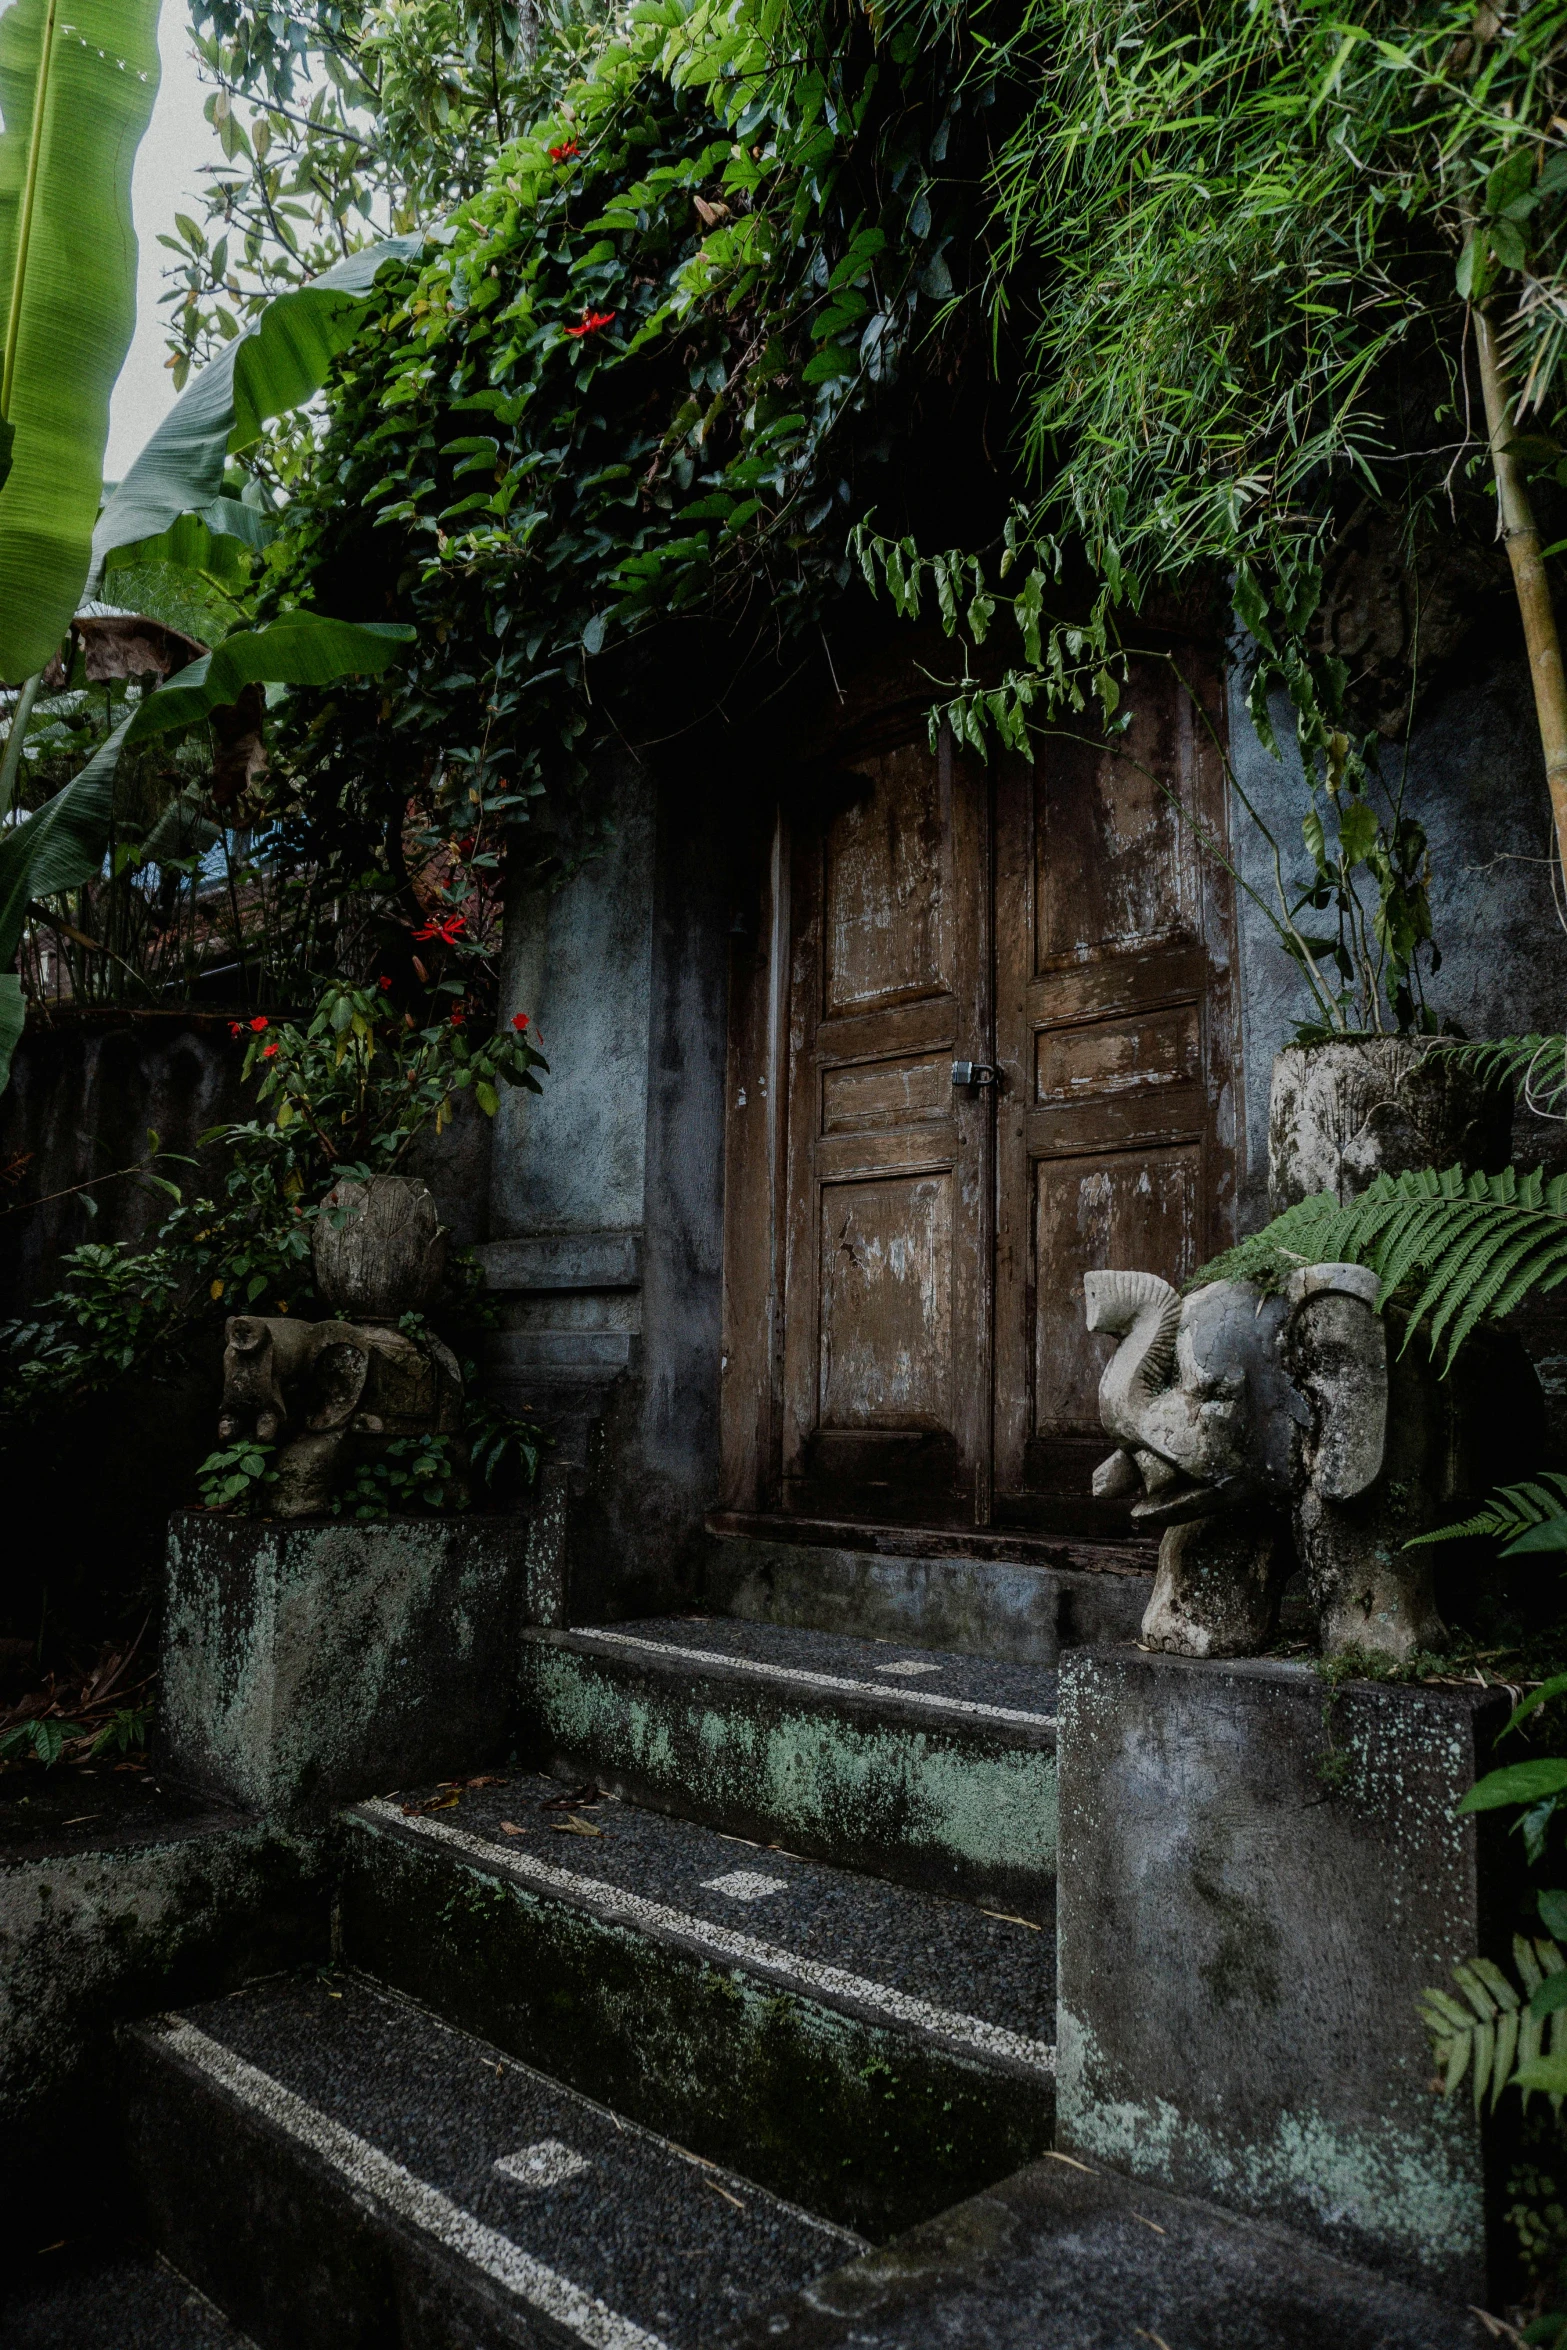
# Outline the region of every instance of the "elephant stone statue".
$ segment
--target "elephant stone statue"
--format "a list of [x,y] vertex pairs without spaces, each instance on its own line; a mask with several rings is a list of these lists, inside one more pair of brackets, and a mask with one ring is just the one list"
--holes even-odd
[[264,1443],[281,1443],[271,1513],[286,1518],[322,1514],[352,1466],[400,1436],[434,1433],[458,1437],[462,1422],[462,1382],[457,1362],[442,1342],[427,1331],[417,1340],[385,1326],[241,1315],[227,1320],[223,1396],[218,1432],[225,1442],[252,1435]]
[[1534,1465],[1543,1424],[1539,1384],[1518,1342],[1497,1332],[1477,1332],[1442,1378],[1422,1336],[1406,1349],[1407,1317],[1396,1307],[1377,1313],[1378,1276],[1360,1265],[1325,1263],[1296,1269],[1281,1295],[1238,1281],[1215,1281],[1184,1295],[1158,1276],[1126,1270],[1086,1273],[1087,1328],[1122,1340],[1100,1379],[1100,1419],[1118,1447],[1094,1474],[1096,1495],[1131,1497],[1134,1523],[1162,1529],[1157,1576],[1142,1628],[1144,1645],[1195,1656],[1254,1655],[1275,1637],[1283,1589],[1299,1563],[1325,1653],[1369,1652],[1396,1660],[1447,1637],[1434,1597],[1431,1550],[1405,1550],[1408,1540],[1455,1515],[1466,1498]]

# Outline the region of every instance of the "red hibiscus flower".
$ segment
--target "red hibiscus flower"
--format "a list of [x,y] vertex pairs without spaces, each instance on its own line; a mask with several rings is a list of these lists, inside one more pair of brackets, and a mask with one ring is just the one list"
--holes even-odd
[[454,1009],[450,1015],[450,1025],[458,1029],[465,1024],[465,1013],[459,1009]]
[[278,1043],[273,1041],[263,1047],[263,1058],[271,1058],[276,1056],[280,1049]]
[[244,1024],[238,1021],[229,1022],[231,1036],[239,1039],[245,1032]]
[[511,1021],[512,1028],[520,1033],[526,1030],[529,1025],[529,1015],[520,1012],[513,1015]]
[[380,990],[385,991],[389,991],[393,983],[389,975],[381,975],[378,979],[377,983]]
[[601,312],[590,310],[585,313],[580,323],[565,330],[569,339],[579,339],[600,330],[609,324],[617,316],[617,312]]
[[269,1021],[266,1016],[258,1015],[250,1019],[249,1026],[254,1033],[263,1033],[269,1026]]
[[574,140],[549,148],[550,160],[558,164],[576,158],[580,153],[579,143]]

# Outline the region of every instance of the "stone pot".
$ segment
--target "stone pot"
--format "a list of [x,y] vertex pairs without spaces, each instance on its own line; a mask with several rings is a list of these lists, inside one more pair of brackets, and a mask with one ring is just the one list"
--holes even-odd
[[1499,1172],[1511,1160],[1511,1087],[1486,1082],[1434,1038],[1378,1036],[1285,1048],[1274,1060],[1269,1120],[1269,1207],[1275,1215],[1311,1195],[1330,1192],[1343,1204],[1367,1190],[1378,1174],[1459,1164],[1468,1172]]
[[404,1312],[426,1308],[438,1293],[447,1263],[447,1233],[440,1223],[434,1197],[422,1180],[385,1174],[362,1181],[344,1178],[328,1194],[314,1228],[312,1251],[316,1282],[329,1303],[343,1318],[357,1322],[393,1322]]

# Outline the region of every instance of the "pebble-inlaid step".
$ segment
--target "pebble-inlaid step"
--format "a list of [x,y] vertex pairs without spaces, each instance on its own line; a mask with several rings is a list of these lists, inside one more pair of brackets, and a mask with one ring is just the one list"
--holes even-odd
[[727,1618],[667,1618],[524,1636],[521,1685],[524,1731],[545,1767],[561,1777],[590,1778],[639,1803],[907,1883],[1048,1920],[1056,1863],[1055,1677],[1040,1668]]
[[413,2005],[346,1973],[268,1982],[223,2001],[133,2027],[125,2036],[128,2142],[151,2233],[162,2251],[268,2350],[501,2350],[501,2346],[587,2344],[594,2350],[694,2350],[722,2339],[752,2303],[788,2290],[864,2248],[859,2240],[598,2106]]
[[739,2328],[735,2350],[1410,2350],[1470,2350],[1519,2337],[1468,2310],[1447,2306],[1333,2256],[1305,2238],[1055,2155],[916,2229],[898,2241],[761,2308]]
[[35,2263],[28,2275],[10,2277],[0,2302],[0,2337],[7,2350],[256,2350],[209,2301],[144,2245],[134,2242],[65,2245]]
[[896,2232],[1042,2152],[1054,2135],[1055,1936],[1039,1925],[742,1842],[702,1826],[517,1771],[468,1784],[372,1801],[346,1813],[339,1927],[344,1958],[578,2088],[876,2239]]

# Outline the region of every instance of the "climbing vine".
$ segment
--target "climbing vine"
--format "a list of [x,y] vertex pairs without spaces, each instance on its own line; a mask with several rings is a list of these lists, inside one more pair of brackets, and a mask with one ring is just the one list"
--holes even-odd
[[340,370],[327,437],[274,566],[276,596],[414,618],[420,649],[400,689],[318,696],[290,769],[297,807],[319,834],[349,823],[405,856],[407,799],[427,809],[428,834],[472,861],[547,794],[579,777],[587,738],[632,639],[652,620],[705,609],[765,650],[849,580],[846,538],[890,390],[952,295],[953,208],[943,178],[979,106],[949,39],[933,54],[916,23],[877,39],[858,18],[827,31],[783,0],[748,8],[649,0],[554,112],[502,149],[483,191],[459,208],[422,267],[384,275],[385,296]]
[[[1389,0],[1279,12],[1227,0],[1151,13],[1143,0],[1027,0],[1021,11],[913,0],[856,12],[825,0],[646,0],[544,117],[507,143],[415,267],[387,274],[363,335],[341,364],[326,435],[271,564],[273,599],[417,622],[420,646],[404,685],[308,700],[285,773],[293,814],[322,839],[336,827],[390,864],[448,854],[456,900],[507,824],[562,807],[635,668],[635,638],[669,615],[721,614],[736,657],[772,649],[861,573],[905,614],[938,613],[962,656],[932,699],[962,740],[1027,750],[1041,725],[1122,729],[1133,658],[1170,652],[1154,603],[1234,616],[1252,719],[1265,746],[1299,766],[1300,840],[1272,840],[1278,937],[1313,993],[1312,1033],[1433,1025],[1429,844],[1405,792],[1405,752],[1421,675],[1452,666],[1496,570],[1493,464],[1470,360],[1479,305],[1531,419],[1506,445],[1549,513],[1567,470],[1555,433],[1567,322],[1560,11]],[[916,385],[954,371],[956,352],[1005,392],[1012,515],[946,550],[908,535],[885,456]],[[1411,617],[1396,660],[1367,662],[1345,636],[1357,565],[1398,575]]]

